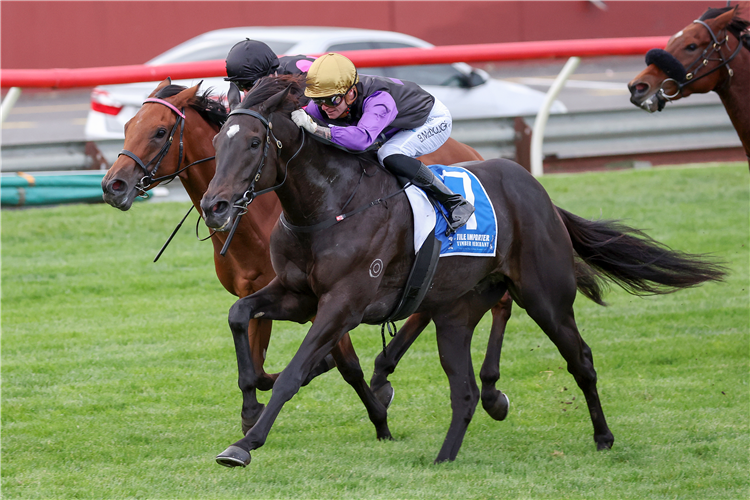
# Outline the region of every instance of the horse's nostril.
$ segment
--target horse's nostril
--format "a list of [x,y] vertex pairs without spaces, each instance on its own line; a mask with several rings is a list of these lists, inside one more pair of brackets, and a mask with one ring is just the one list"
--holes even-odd
[[635,88],[638,93],[643,93],[647,91],[649,87],[647,84],[643,83],[639,83],[635,85]]
[[124,184],[123,182],[119,180],[116,180],[111,184],[112,190],[117,191],[123,190]]
[[222,213],[227,210],[229,204],[225,201],[222,201],[217,203],[212,207],[212,211],[215,215],[216,214]]

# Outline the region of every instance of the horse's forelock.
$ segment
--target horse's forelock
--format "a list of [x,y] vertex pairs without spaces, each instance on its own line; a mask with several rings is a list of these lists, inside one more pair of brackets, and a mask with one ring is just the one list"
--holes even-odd
[[250,92],[246,95],[239,107],[245,109],[247,109],[262,103],[269,98],[284,90],[291,85],[291,89],[285,100],[282,104],[281,109],[285,111],[291,111],[299,107],[299,98],[304,91],[305,83],[305,75],[281,75],[261,78],[253,87]]
[[736,7],[729,7],[713,8],[711,7],[707,8],[706,12],[698,19],[704,21],[715,18],[729,11],[730,10]]
[[156,98],[165,99],[173,96],[187,89],[187,87],[179,85],[174,84],[170,84],[158,90],[155,96]]

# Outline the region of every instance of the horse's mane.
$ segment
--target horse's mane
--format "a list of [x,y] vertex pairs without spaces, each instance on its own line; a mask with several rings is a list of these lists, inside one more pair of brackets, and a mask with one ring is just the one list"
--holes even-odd
[[305,75],[281,75],[277,76],[270,76],[259,79],[246,96],[238,108],[247,109],[260,103],[290,86],[290,91],[281,107],[282,110],[290,112],[299,107],[299,97],[303,95],[305,84]]
[[[727,27],[728,31],[734,35],[749,51],[750,49],[750,32],[747,32],[748,26],[750,26],[750,21],[744,19],[735,14]],[[708,8],[706,12],[698,20],[704,21],[718,17],[718,16],[736,8],[736,6],[728,6],[730,7],[716,8]]]
[[[228,114],[224,106],[221,102],[224,96],[220,96],[220,101],[210,97],[212,90],[210,87],[201,95],[196,94],[188,103],[189,106],[200,114],[206,121],[219,127],[223,125],[227,118]],[[158,91],[154,97],[164,99],[171,97],[187,89],[185,86],[170,84]]]

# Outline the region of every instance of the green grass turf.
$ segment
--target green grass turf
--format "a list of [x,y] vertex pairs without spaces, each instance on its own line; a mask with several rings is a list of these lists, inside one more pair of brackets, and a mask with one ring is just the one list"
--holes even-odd
[[[391,378],[397,394],[388,415],[394,442],[378,442],[359,400],[335,371],[314,380],[284,407],[264,447],[255,451],[248,469],[226,469],[214,463],[214,456],[241,436],[235,356],[225,314],[234,300],[220,285],[214,274],[210,243],[197,243],[188,223],[156,265],[150,261],[186,208],[179,204],[139,204],[126,214],[100,204],[2,211],[2,495],[7,498],[629,498],[748,498],[748,436],[749,216],[749,178],[746,164],[547,176],[542,181],[556,204],[586,218],[619,218],[678,250],[712,254],[726,262],[731,271],[726,281],[665,296],[637,298],[612,288],[606,309],[580,297],[575,305],[580,330],[593,351],[603,406],[616,440],[612,451],[596,452],[585,402],[556,349],[521,309],[515,306],[504,345],[499,386],[510,395],[511,409],[505,422],[492,421],[479,406],[456,462],[433,466],[450,418],[448,386],[438,360],[432,326],[415,344]],[[266,365],[271,372],[284,368],[308,327],[276,322]],[[361,326],[351,335],[367,376],[381,345],[378,327]],[[488,315],[477,329],[472,348],[476,374],[483,359],[490,322]]]

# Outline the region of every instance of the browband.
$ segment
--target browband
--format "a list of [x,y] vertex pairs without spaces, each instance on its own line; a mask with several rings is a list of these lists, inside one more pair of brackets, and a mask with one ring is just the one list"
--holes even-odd
[[183,119],[185,119],[185,116],[180,110],[170,103],[164,100],[157,98],[148,98],[142,103],[144,104],[148,102],[153,102],[162,104],[170,108],[171,109],[179,116]]

